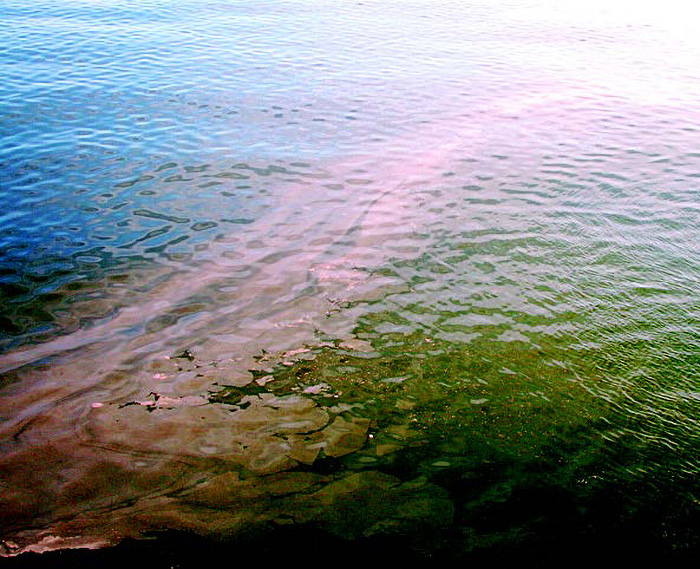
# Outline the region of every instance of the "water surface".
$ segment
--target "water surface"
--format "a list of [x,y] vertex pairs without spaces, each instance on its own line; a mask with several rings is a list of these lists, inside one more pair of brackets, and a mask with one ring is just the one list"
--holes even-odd
[[82,2],[0,1],[6,24],[0,34],[0,194],[7,205],[0,217],[0,386],[0,501],[4,554],[106,544],[168,528],[216,538],[287,530],[320,531],[354,543],[388,539],[420,554],[454,559],[571,544],[598,547],[638,536],[660,551],[695,551],[697,440],[700,203],[698,199],[698,46],[681,5],[454,1],[334,2]]

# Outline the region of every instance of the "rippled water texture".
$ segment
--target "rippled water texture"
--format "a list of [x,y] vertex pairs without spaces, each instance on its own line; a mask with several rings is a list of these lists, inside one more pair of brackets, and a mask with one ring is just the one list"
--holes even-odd
[[452,558],[569,540],[597,544],[614,535],[636,535],[666,551],[695,550],[699,461],[700,185],[700,49],[687,6],[664,3],[427,1],[128,1],[0,0],[4,25],[0,33],[0,255],[0,544],[3,554],[111,544],[155,530],[180,530],[218,538],[296,526],[353,541],[393,539],[422,553]]

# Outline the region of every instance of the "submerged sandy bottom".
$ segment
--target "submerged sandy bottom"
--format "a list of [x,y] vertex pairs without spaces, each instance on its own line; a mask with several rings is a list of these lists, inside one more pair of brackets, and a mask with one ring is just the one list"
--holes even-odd
[[[407,336],[398,334],[399,353],[372,345],[393,335],[362,333],[357,321],[372,304],[407,287],[399,277],[379,270],[389,257],[396,262],[421,256],[421,231],[443,216],[445,198],[434,187],[435,177],[478,141],[473,127],[424,152],[375,159],[364,157],[343,162],[285,189],[283,203],[255,224],[198,252],[189,266],[148,279],[150,285],[108,317],[74,333],[0,356],[6,382],[1,394],[0,504],[4,556],[77,547],[103,547],[157,530],[179,530],[217,538],[236,537],[257,528],[312,527],[347,540],[441,532],[453,524],[455,507],[447,489],[433,482],[431,474],[455,467],[454,456],[468,456],[469,469],[483,461],[482,451],[469,454],[469,445],[507,444],[515,454],[526,456],[542,444],[542,437],[563,425],[586,423],[585,392],[572,373],[550,365],[553,382],[543,381],[539,353],[530,344],[504,343],[506,357],[463,346],[453,355],[450,339],[437,339],[430,330],[408,340],[409,361],[400,347]],[[479,367],[486,361],[501,394],[492,417],[493,387],[482,377],[442,375],[440,357]],[[461,424],[450,425],[445,449],[428,444],[452,419],[459,408],[490,442],[468,442]],[[410,470],[390,465],[406,451],[430,449]],[[539,413],[540,406],[553,409],[565,403],[578,409],[571,419],[563,413]],[[538,377],[509,369],[533,365]],[[429,370],[420,371],[427,354]]]
[[[442,152],[385,166],[383,182],[364,180],[362,167],[351,162],[327,177],[357,184],[358,192],[333,192],[319,182],[289,187],[285,204],[242,234],[216,243],[202,252],[191,269],[161,276],[159,283],[111,318],[46,343],[5,354],[0,359],[6,380],[1,396],[0,502],[4,555],[69,547],[100,547],[155,529],[181,529],[214,536],[233,535],[257,525],[317,522],[350,536],[382,531],[383,524],[449,524],[452,511],[443,491],[425,482],[409,482],[375,471],[325,474],[298,467],[311,467],[320,459],[336,459],[364,448],[377,432],[371,418],[336,399],[327,384],[288,387],[275,393],[267,387],[276,368],[295,368],[324,349],[373,354],[370,343],[355,338],[353,303],[375,300],[400,285],[393,279],[371,274],[389,242],[391,250],[401,251],[401,238],[413,230],[408,218],[423,199],[419,186],[447,156]],[[348,523],[337,511],[358,500],[367,502]],[[398,443],[378,447],[379,454],[397,450]]]

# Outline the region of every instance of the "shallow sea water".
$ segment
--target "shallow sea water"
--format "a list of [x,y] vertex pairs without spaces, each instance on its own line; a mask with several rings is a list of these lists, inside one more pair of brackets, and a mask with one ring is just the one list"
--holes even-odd
[[0,0],[5,25],[0,32],[0,254],[0,546],[3,556],[76,547],[102,547],[168,530],[220,541],[325,535],[351,548],[375,547],[441,560],[489,559],[570,551],[698,552],[700,357],[700,102],[699,47],[688,6],[678,3],[512,1],[126,1]]

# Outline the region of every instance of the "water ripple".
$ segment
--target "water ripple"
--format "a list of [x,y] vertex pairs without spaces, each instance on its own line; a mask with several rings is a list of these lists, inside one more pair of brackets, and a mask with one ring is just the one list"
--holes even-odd
[[[163,354],[196,352],[200,360],[245,362],[228,370],[238,379],[255,354],[315,349],[328,360],[324,383],[355,375],[368,400],[347,405],[387,405],[386,417],[416,415],[445,436],[427,469],[467,460],[477,446],[454,421],[478,425],[486,447],[521,457],[547,452],[540,426],[577,429],[589,408],[604,415],[587,442],[604,440],[597,479],[662,487],[664,464],[675,482],[697,475],[697,327],[700,320],[700,232],[697,40],[668,15],[658,20],[641,8],[622,14],[610,2],[553,7],[545,0],[518,2],[392,0],[388,2],[261,2],[5,0],[0,41],[0,299],[0,368],[8,374],[0,402],[12,441],[29,453],[47,437],[41,426],[54,420],[68,454],[78,433],[105,462],[158,456],[155,478],[168,469],[146,428],[130,449],[86,433],[90,403],[130,404],[163,410],[139,391],[158,379],[143,370],[163,364]],[[189,411],[179,411],[190,422],[163,447],[198,465],[219,447],[197,439]],[[183,381],[198,393],[171,393],[163,400],[200,403],[212,385],[195,374]],[[349,343],[365,347],[349,364],[327,355]],[[301,364],[278,362],[300,381],[309,374]],[[162,496],[169,487],[149,478],[153,496]],[[386,376],[365,380],[369,369],[386,369]]]

